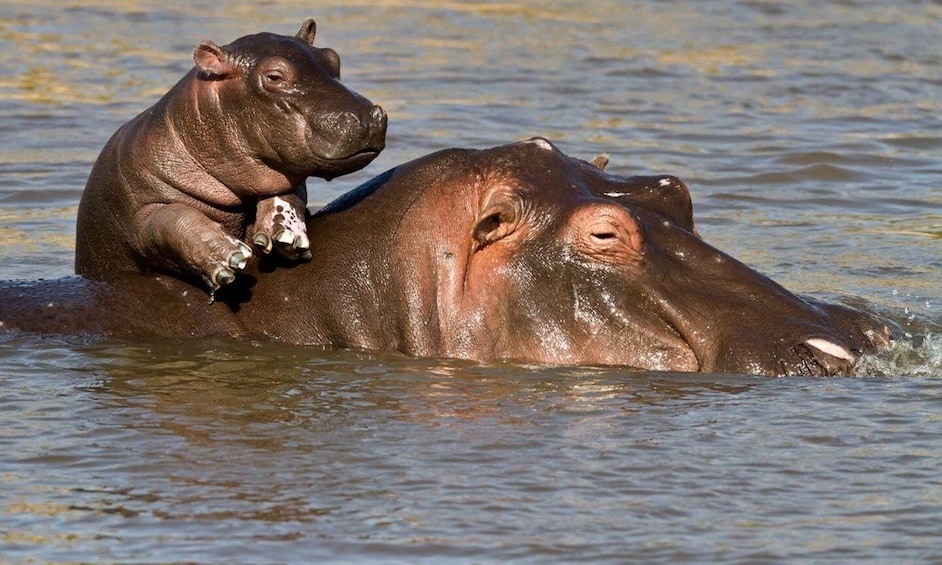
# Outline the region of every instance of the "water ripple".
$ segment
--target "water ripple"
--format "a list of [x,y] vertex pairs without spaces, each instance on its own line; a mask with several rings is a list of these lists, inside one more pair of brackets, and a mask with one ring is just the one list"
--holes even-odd
[[318,44],[337,48],[344,60],[344,82],[384,105],[390,115],[388,147],[368,169],[333,182],[310,182],[312,204],[324,203],[393,165],[448,146],[487,147],[537,135],[551,136],[567,153],[584,157],[609,152],[613,174],[675,173],[690,185],[703,238],[795,290],[868,310],[889,319],[900,336],[890,350],[863,358],[860,378],[827,379],[642,373],[605,368],[480,365],[450,360],[416,360],[383,353],[317,351],[269,343],[216,341],[92,342],[0,334],[0,555],[13,562],[559,562],[939,562],[938,402],[942,372],[942,156],[942,59],[936,47],[942,9],[937,2],[886,3],[716,1],[571,2],[441,2],[430,0],[325,0],[312,7],[284,0],[221,6],[206,2],[38,1],[3,4],[0,31],[0,278],[56,277],[71,273],[75,207],[92,162],[115,128],[151,104],[191,66],[192,48],[204,38],[222,43],[261,28],[290,34],[307,15],[318,18]]

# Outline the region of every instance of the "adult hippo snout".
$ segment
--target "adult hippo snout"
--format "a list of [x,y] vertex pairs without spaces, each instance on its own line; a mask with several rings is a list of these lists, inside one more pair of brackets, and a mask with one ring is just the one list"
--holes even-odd
[[[563,285],[572,288],[573,325],[581,318],[623,320],[623,329],[604,332],[578,348],[582,357],[592,350],[600,363],[620,360],[612,348],[621,349],[621,361],[637,366],[674,370],[785,375],[797,374],[824,375],[851,373],[861,353],[888,343],[889,333],[884,325],[871,316],[846,307],[824,304],[793,294],[765,276],[706,243],[698,234],[693,219],[691,194],[685,184],[673,176],[617,178],[570,159],[568,164],[554,147],[535,156],[551,161],[569,183],[574,210],[562,224],[561,236],[548,236],[565,244],[558,251],[558,265],[569,263],[573,272]],[[564,287],[553,290],[557,297],[565,294]],[[543,274],[542,281],[555,276],[551,273]],[[552,268],[560,274],[566,269]]]
[[[888,343],[889,333],[886,327],[870,315],[845,307],[822,303],[793,294],[773,281],[706,243],[689,229],[644,206],[631,206],[631,196],[625,196],[619,205],[629,207],[643,237],[641,252],[645,266],[630,286],[629,296],[644,298],[648,308],[662,319],[691,350],[699,371],[789,375],[818,375],[849,374],[861,353]],[[663,188],[676,192],[687,190],[677,179],[670,179],[670,185]]]

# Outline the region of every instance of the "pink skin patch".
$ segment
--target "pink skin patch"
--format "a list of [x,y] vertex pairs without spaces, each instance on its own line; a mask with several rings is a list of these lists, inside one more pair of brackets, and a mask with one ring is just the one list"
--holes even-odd
[[306,232],[306,224],[289,202],[279,197],[274,197],[275,212],[282,217],[277,223],[284,227],[284,231],[278,235],[277,240],[279,243],[290,244],[297,242],[297,247],[303,249],[309,247],[309,241]]

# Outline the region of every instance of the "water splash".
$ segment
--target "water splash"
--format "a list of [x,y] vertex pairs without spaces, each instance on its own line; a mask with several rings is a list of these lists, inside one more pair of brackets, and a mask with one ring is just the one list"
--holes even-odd
[[928,334],[895,341],[887,350],[862,357],[857,366],[857,375],[862,376],[897,376],[920,377],[942,377],[942,335]]

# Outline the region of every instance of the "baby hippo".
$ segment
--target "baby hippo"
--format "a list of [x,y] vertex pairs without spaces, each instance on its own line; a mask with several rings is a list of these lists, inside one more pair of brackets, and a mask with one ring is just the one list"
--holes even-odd
[[91,172],[78,210],[75,273],[102,280],[123,271],[162,271],[202,280],[211,292],[233,281],[252,253],[248,240],[267,253],[275,248],[292,260],[311,257],[305,225],[307,176],[331,179],[364,168],[384,148],[387,119],[382,109],[340,83],[340,57],[331,49],[313,47],[316,23],[308,18],[294,37],[265,33],[246,36],[222,47],[205,40],[194,51],[195,67],[157,103],[121,127],[106,144]]

